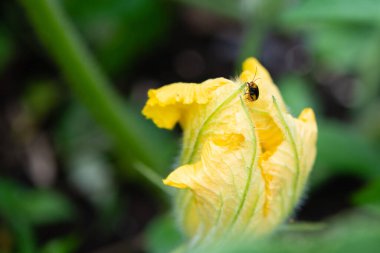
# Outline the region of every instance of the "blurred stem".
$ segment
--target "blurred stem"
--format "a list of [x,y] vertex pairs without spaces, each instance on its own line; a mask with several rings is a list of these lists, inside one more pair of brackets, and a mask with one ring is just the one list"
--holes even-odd
[[237,66],[237,71],[240,72],[240,66],[243,61],[247,58],[252,56],[257,57],[259,57],[260,50],[266,34],[268,30],[268,26],[263,24],[262,22],[258,22],[254,25],[250,24],[246,27],[245,35],[241,46],[239,55],[237,60],[236,68]]
[[172,195],[173,192],[171,192],[169,187],[165,186],[162,181],[162,178],[153,170],[149,168],[145,165],[137,162],[134,165],[139,171],[142,174],[148,179],[152,182],[159,188],[168,195]]
[[[264,41],[266,35],[275,25],[279,16],[278,14],[282,11],[284,3],[280,0],[267,0],[263,1],[258,5],[253,8],[249,8],[242,10],[245,12],[243,16],[245,17],[243,20],[246,28],[245,37],[243,40],[240,51],[237,61],[237,66],[240,66],[241,62],[248,57],[254,56],[259,57],[260,50]],[[240,68],[236,68],[239,70]]]
[[[156,155],[153,145],[148,145],[152,142],[141,129],[140,122],[144,119],[136,117],[135,113],[121,101],[121,99],[112,88],[110,84],[83,43],[72,25],[69,21],[58,2],[55,0],[19,0],[24,7],[27,15],[40,38],[65,76],[72,91],[87,108],[94,117],[114,139],[117,145],[123,147],[123,153],[128,156],[133,160],[143,162],[149,168],[158,169],[161,165],[159,159]],[[127,151],[126,146],[130,148]]]

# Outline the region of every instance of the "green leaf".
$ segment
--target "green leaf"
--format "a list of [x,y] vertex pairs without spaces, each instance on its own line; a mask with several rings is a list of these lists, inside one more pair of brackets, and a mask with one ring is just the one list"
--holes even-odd
[[332,24],[313,26],[304,30],[308,32],[308,41],[312,52],[317,60],[322,62],[332,69],[339,71],[347,71],[347,69],[354,69],[358,67],[360,62],[358,59],[360,59],[364,49],[368,47],[376,34],[376,29],[371,27],[354,25],[349,23],[341,25]]
[[334,0],[330,1],[326,0],[312,0],[301,2],[297,5],[290,6],[282,15],[280,24],[283,28],[287,29],[303,31],[306,35],[306,39],[311,49],[313,56],[317,61],[338,72],[359,74],[361,80],[363,84],[359,89],[355,90],[355,105],[359,106],[371,100],[378,91],[380,76],[377,71],[380,60],[379,34],[380,20],[380,2],[375,0],[356,0],[352,1],[338,0]]
[[0,203],[0,215],[10,220],[17,220],[24,221],[28,224],[33,224],[37,225],[55,222],[66,221],[74,216],[74,209],[70,202],[62,195],[56,192],[49,190],[28,190],[21,186],[13,182],[2,179],[0,181],[0,199],[2,200]]
[[354,175],[366,180],[372,179],[373,177],[380,176],[380,157],[378,156],[378,152],[370,141],[354,129],[350,129],[347,124],[331,121],[327,121],[317,117],[318,127],[319,127],[318,138],[317,158],[315,167],[310,178],[313,184],[319,183],[329,177],[338,174],[349,174]]
[[151,253],[164,253],[171,252],[175,249],[179,247],[182,242],[182,238],[181,234],[176,226],[175,221],[170,215],[166,215],[155,219],[149,226],[146,232],[146,239],[147,251]]
[[24,199],[25,203],[23,205],[25,214],[28,218],[33,224],[46,224],[55,222],[64,221],[68,220],[73,217],[74,213],[73,207],[67,199],[62,195],[58,193],[52,191],[44,190],[36,190],[26,194]]
[[371,204],[378,205],[380,208],[380,178],[377,178],[368,183],[368,185],[362,189],[353,196],[353,200],[355,204],[362,205],[367,205]]
[[62,238],[58,238],[50,241],[44,245],[40,252],[43,253],[71,253],[75,251],[78,246],[79,240],[74,236],[70,235]]
[[310,84],[305,81],[297,76],[288,76],[278,81],[280,90],[283,97],[285,101],[287,106],[289,107],[291,112],[294,116],[298,116],[305,107],[311,107],[317,114],[320,109],[318,101],[316,99]]
[[380,24],[380,2],[376,0],[353,0],[349,1],[343,0],[310,0],[308,1],[300,1],[298,5],[291,6],[284,14],[282,18],[284,22],[288,22],[294,24],[300,23],[321,22],[356,22],[374,24]]

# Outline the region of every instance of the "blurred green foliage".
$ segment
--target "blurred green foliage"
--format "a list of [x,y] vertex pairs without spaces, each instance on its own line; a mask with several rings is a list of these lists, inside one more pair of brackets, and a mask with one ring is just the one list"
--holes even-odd
[[[380,234],[379,214],[378,210],[374,212],[367,209],[364,209],[344,214],[339,217],[327,221],[328,225],[308,224],[301,226],[294,224],[285,225],[275,234],[266,238],[256,240],[240,238],[225,238],[225,240],[209,245],[204,245],[200,247],[186,249],[185,246],[176,246],[181,242],[177,236],[178,232],[174,227],[174,221],[163,217],[155,222],[149,229],[149,234],[153,247],[149,250],[154,253],[175,251],[182,248],[183,252],[195,252],[200,253],[213,252],[217,253],[232,252],[240,253],[251,252],[273,253],[276,252],[290,252],[294,253],[303,252],[325,252],[334,253],[357,252],[377,252],[380,246],[379,238]],[[157,243],[157,238],[160,238],[160,243]],[[177,241],[172,240],[177,237]],[[171,245],[170,249],[167,245]]]
[[149,53],[148,49],[157,44],[165,38],[170,20],[170,12],[168,4],[162,1],[148,0],[131,0],[127,1],[113,0],[92,0],[90,5],[85,1],[65,0],[64,4],[68,12],[77,26],[84,35],[91,43],[100,62],[107,72],[114,75],[116,74],[128,75],[127,71],[142,53]]
[[191,252],[237,252],[241,253],[246,252],[261,252],[265,253],[284,252],[329,252],[333,253],[358,252],[362,251],[367,252],[375,252],[379,249],[380,243],[378,240],[380,233],[379,224],[370,219],[362,218],[351,219],[346,217],[345,221],[335,222],[328,228],[322,231],[310,233],[290,233],[287,235],[272,237],[262,241],[246,242],[243,241],[239,243],[233,242],[227,243],[220,246],[214,246]]
[[356,193],[353,197],[353,201],[358,205],[372,205],[379,210],[380,210],[380,197],[379,199],[380,193],[380,177],[376,177],[378,178],[373,179],[368,185],[361,190]]
[[[380,6],[378,1],[353,1],[349,2],[342,0],[324,1],[312,0],[289,4],[285,9],[267,8],[258,1],[210,1],[185,0],[181,1],[233,19],[242,20],[247,30],[241,53],[240,59],[257,54],[261,47],[266,34],[274,29],[278,29],[291,36],[302,31],[308,46],[308,52],[315,58],[314,67],[318,72],[319,65],[342,74],[358,74],[360,88],[354,88],[352,113],[357,121],[349,125],[347,123],[329,119],[324,117],[321,102],[316,95],[307,75],[290,75],[278,81],[284,98],[292,113],[297,116],[304,107],[312,107],[317,113],[319,133],[318,142],[318,154],[315,168],[310,178],[313,188],[317,188],[331,177],[342,175],[351,175],[369,183],[352,197],[354,205],[378,205],[380,198],[380,172],[379,139],[370,138],[380,129],[371,123],[379,122],[380,115],[376,109],[368,107],[371,101],[379,101],[380,76],[378,71],[380,51],[379,36],[379,18]],[[379,218],[376,214],[374,217],[356,217],[347,222],[345,216],[339,217],[338,221],[331,220],[327,221],[333,224],[325,231],[305,235],[305,230],[297,235],[288,234],[279,238],[270,238],[266,241],[222,243],[222,247],[214,245],[196,252],[360,252],[376,252],[380,247],[378,239],[380,235],[379,224],[371,223]],[[272,1],[271,5],[281,5],[286,1]],[[359,129],[357,125],[363,126],[364,113],[367,125]],[[169,239],[171,233],[179,233],[175,230],[167,231]],[[260,11],[273,14],[271,15],[260,15]],[[162,230],[171,225],[164,224]],[[253,14],[248,19],[246,13]],[[154,227],[151,231],[161,231]],[[160,252],[159,248],[151,252]],[[372,131],[366,131],[370,127]]]
[[33,226],[37,226],[61,222],[73,219],[75,216],[75,209],[67,198],[63,195],[61,193],[50,190],[27,189],[10,180],[0,179],[0,213],[2,218],[6,220],[6,225],[10,227],[16,237],[15,241],[17,252],[37,252],[36,243],[36,239],[32,230]]
[[352,71],[359,74],[365,87],[358,90],[356,95],[357,103],[364,104],[368,104],[369,100],[376,98],[375,94],[379,91],[378,87],[379,77],[377,67],[380,63],[379,58],[380,54],[379,19],[380,4],[377,0],[352,1],[348,4],[345,0],[322,1],[312,0],[303,2],[294,8],[291,8],[282,14],[282,18],[283,22],[288,29],[297,30],[301,30],[307,33],[307,37],[310,47],[310,52],[315,55],[316,59],[331,68],[339,71],[350,72]]
[[43,247],[41,251],[41,253],[69,253],[75,251],[75,250],[78,246],[78,241],[77,237],[71,235],[66,237],[62,238],[55,239],[51,241],[50,241],[45,245]]
[[183,239],[180,232],[177,227],[173,219],[170,215],[166,215],[157,218],[152,222],[147,230],[146,237],[147,242],[146,249],[148,252],[155,253],[163,253],[170,252],[175,249],[181,246]]
[[59,91],[56,87],[56,84],[49,80],[34,80],[28,87],[22,100],[25,106],[31,114],[31,116],[34,120],[38,122],[42,120],[47,117],[47,115],[60,103]]
[[0,69],[0,75],[2,72],[2,70],[10,60],[12,57],[13,52],[12,39],[11,35],[7,31],[0,23]]
[[[334,218],[323,220],[323,226],[311,231],[304,229],[293,231],[290,224],[266,240],[250,242],[226,242],[222,245],[212,245],[196,252],[375,252],[379,249],[380,227],[378,214],[380,199],[380,101],[379,97],[380,77],[380,2],[375,0],[311,0],[305,1],[265,0],[214,0],[210,1],[192,0],[162,1],[152,0],[96,0],[91,2],[70,0],[42,0],[36,5],[32,0],[19,0],[20,4],[25,7],[25,14],[20,14],[21,9],[4,8],[16,12],[3,15],[12,19],[0,24],[0,76],[18,60],[18,53],[27,44],[17,43],[23,20],[13,17],[27,15],[38,36],[63,74],[74,96],[68,99],[55,75],[47,71],[43,77],[27,72],[25,88],[16,97],[26,112],[19,114],[22,123],[17,132],[29,134],[17,136],[17,142],[26,145],[40,134],[50,136],[59,164],[59,170],[66,185],[95,210],[93,229],[100,237],[126,233],[118,231],[125,217],[132,217],[134,204],[123,192],[124,184],[138,185],[154,199],[164,200],[162,192],[149,183],[160,185],[160,178],[165,176],[171,168],[179,141],[170,133],[158,129],[139,115],[140,108],[134,103],[135,99],[121,99],[101,70],[105,70],[110,80],[127,79],[132,76],[135,65],[171,39],[169,32],[178,20],[174,16],[182,14],[184,9],[201,9],[209,15],[227,19],[240,25],[243,29],[240,52],[236,57],[236,66],[247,56],[260,56],[270,35],[278,34],[286,38],[303,38],[300,42],[312,61],[309,70],[301,72],[290,68],[276,80],[291,112],[297,116],[304,107],[312,107],[317,113],[319,132],[317,161],[311,177],[311,191],[316,191],[335,177],[346,175],[359,180],[364,186],[354,191],[351,204],[356,209],[351,216],[339,214]],[[28,253],[68,253],[77,251],[87,238],[74,229],[40,242],[38,228],[73,221],[79,214],[71,195],[53,185],[46,187],[26,187],[24,180],[13,180],[5,174],[0,176],[0,251]],[[165,215],[156,219],[143,233],[146,252],[159,253],[181,248],[184,241],[172,217]],[[332,95],[347,79],[339,79],[334,76],[345,76],[352,81],[351,94],[342,94],[350,103],[340,105],[335,113],[347,117],[335,118],[327,115],[332,106],[321,97],[321,90],[332,94],[329,98],[339,105],[339,100]],[[47,119],[55,118],[52,127]],[[165,204],[155,204],[164,210]],[[4,24],[15,24],[14,29]],[[91,50],[87,51],[86,43]]]

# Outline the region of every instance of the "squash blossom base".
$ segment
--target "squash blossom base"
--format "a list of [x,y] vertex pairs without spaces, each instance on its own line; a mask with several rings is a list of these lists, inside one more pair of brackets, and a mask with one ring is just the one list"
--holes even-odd
[[[164,184],[179,189],[176,204],[178,222],[187,236],[197,242],[211,240],[227,235],[244,235],[257,236],[268,233],[273,230],[289,216],[299,200],[316,156],[317,126],[313,110],[309,108],[304,109],[297,119],[292,117],[287,111],[284,101],[266,69],[255,58],[249,58],[243,64],[243,71],[237,80],[230,80],[222,78],[211,79],[199,84],[191,83],[176,83],[148,91],[149,98],[142,112],[148,118],[161,128],[172,129],[178,122],[183,130],[183,143],[179,166],[163,180]],[[247,98],[246,82],[257,82],[260,95],[256,102]]]

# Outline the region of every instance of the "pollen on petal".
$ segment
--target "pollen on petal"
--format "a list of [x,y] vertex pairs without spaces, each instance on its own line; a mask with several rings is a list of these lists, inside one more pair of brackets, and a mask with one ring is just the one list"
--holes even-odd
[[228,133],[224,134],[217,134],[213,135],[211,139],[216,145],[221,146],[227,147],[232,150],[236,149],[244,140],[245,139],[244,135],[240,134],[231,133]]

